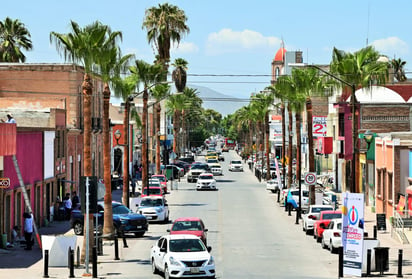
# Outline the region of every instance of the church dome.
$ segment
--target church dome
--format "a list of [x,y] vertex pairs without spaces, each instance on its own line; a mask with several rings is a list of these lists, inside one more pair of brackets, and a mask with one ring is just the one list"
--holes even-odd
[[282,62],[284,61],[284,57],[286,52],[286,49],[282,47],[277,51],[277,52],[274,59],[275,62]]

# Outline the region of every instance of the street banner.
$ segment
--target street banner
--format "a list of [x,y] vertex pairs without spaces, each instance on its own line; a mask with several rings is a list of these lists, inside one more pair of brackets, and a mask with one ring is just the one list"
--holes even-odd
[[343,201],[342,212],[342,225],[343,223],[342,232],[343,258],[343,271],[344,275],[349,275],[361,277],[362,271],[363,248],[364,226],[364,193],[351,193],[347,192],[342,194]]
[[286,188],[284,187],[286,186],[282,185],[280,172],[280,168],[277,158],[275,158],[275,162],[276,172],[277,180],[279,188],[280,189]]

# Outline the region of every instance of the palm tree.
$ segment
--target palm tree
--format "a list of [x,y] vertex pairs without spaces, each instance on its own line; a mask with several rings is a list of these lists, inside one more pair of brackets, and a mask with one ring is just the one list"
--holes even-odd
[[32,50],[32,46],[31,35],[30,33],[23,23],[22,23],[17,19],[13,20],[7,16],[4,21],[0,21],[0,62],[25,62],[26,58],[22,50],[23,49],[28,51]]
[[186,97],[182,94],[174,94],[169,97],[167,101],[166,105],[168,112],[172,114],[173,116],[173,138],[174,136],[173,145],[173,151],[176,155],[180,153],[180,151],[178,143],[178,138],[181,122],[181,114],[182,110],[186,107],[186,101],[187,103]]
[[176,88],[178,93],[179,92],[183,92],[186,86],[187,76],[187,72],[186,74],[188,62],[185,60],[181,58],[177,58],[173,64],[172,64],[175,68],[172,73],[172,79],[175,83]]
[[391,62],[391,64],[394,70],[394,74],[396,79],[400,82],[403,82],[407,80],[407,78],[405,74],[404,67],[406,63],[406,61],[402,61],[399,57],[398,59],[393,59]]
[[[160,126],[161,110],[160,101],[162,100],[170,94],[170,86],[167,84],[157,84],[152,90],[152,95],[155,97],[156,101],[155,109],[156,111],[155,134],[156,136],[156,172],[158,175],[161,171],[160,152]],[[165,136],[164,140],[166,141],[166,133]]]
[[[65,60],[75,63],[82,63],[85,73],[82,88],[84,103],[84,109],[83,114],[84,120],[83,141],[84,149],[83,154],[84,170],[83,172],[84,176],[92,176],[91,141],[91,108],[93,92],[93,86],[91,80],[92,71],[96,66],[97,61],[103,47],[114,45],[119,35],[117,32],[112,33],[109,27],[97,21],[82,28],[75,22],[71,20],[71,32],[66,34],[54,32],[50,32],[50,41],[56,44],[57,51],[63,55]],[[85,215],[85,223],[89,221],[89,240],[83,241],[82,258],[82,263],[85,259],[86,243],[90,243],[88,249],[91,251],[93,240],[93,215],[89,216]],[[91,252],[89,259],[92,258]]]
[[163,67],[159,64],[154,64],[152,65],[142,60],[136,60],[134,66],[130,67],[131,73],[136,76],[136,79],[144,85],[143,94],[143,100],[142,123],[142,183],[142,189],[148,188],[148,166],[149,162],[148,157],[148,125],[147,127],[148,119],[148,102],[149,88],[154,84],[161,82],[161,79],[164,74]]
[[331,73],[336,75],[341,81],[340,86],[348,87],[348,85],[351,85],[351,99],[350,101],[352,109],[352,151],[351,174],[347,174],[346,185],[348,185],[349,179],[352,179],[350,185],[350,192],[357,192],[356,169],[356,164],[358,153],[358,130],[357,126],[358,122],[356,106],[357,102],[355,94],[355,89],[358,87],[364,87],[368,88],[373,84],[384,84],[388,79],[389,67],[389,63],[378,60],[381,56],[372,46],[368,46],[353,53],[347,53],[341,50],[334,48],[330,68]]
[[165,3],[163,4],[159,4],[158,7],[151,7],[145,11],[145,16],[142,28],[147,29],[147,38],[149,43],[152,43],[157,51],[159,62],[163,65],[165,72],[167,72],[170,59],[170,48],[172,43],[177,43],[179,45],[182,35],[189,33],[190,29],[186,24],[187,18],[183,10],[180,9],[176,6]]

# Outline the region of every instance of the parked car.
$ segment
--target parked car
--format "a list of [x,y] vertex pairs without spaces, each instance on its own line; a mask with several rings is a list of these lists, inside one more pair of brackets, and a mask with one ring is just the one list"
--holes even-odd
[[208,164],[202,163],[196,163],[192,164],[190,169],[188,173],[187,174],[187,180],[189,183],[192,182],[196,182],[198,178],[199,175],[206,172],[210,172],[210,168]]
[[314,228],[314,225],[315,221],[319,219],[322,211],[332,211],[334,210],[333,206],[329,205],[310,205],[307,212],[306,213],[302,215],[302,225],[303,231],[307,234],[312,233]]
[[166,279],[171,278],[201,277],[202,278],[215,278],[216,274],[214,257],[210,255],[211,247],[206,247],[199,238],[193,235],[183,234],[177,235],[167,235],[162,237],[152,246],[150,256],[152,268],[152,272],[155,274],[161,272],[163,273]]
[[198,237],[202,240],[205,245],[207,244],[207,234],[208,230],[201,219],[197,217],[180,217],[182,218],[177,218],[173,223],[171,229],[166,230],[172,234],[190,234],[194,235]]
[[148,196],[158,196],[163,197],[164,194],[162,186],[150,186],[149,184],[149,188],[146,188],[142,189],[142,193],[141,196],[142,198]]
[[[299,188],[292,187],[294,188],[288,188],[285,200],[285,206],[291,206],[294,210],[295,208],[296,210],[299,205]],[[301,207],[302,211],[307,211],[307,210],[309,206],[309,190],[302,187],[301,192],[301,197],[302,205]]]
[[243,172],[243,165],[241,161],[239,160],[233,160],[231,161],[230,162],[229,167],[229,171],[239,171]]
[[320,215],[320,218],[314,224],[314,238],[315,238],[317,242],[321,242],[323,232],[329,224],[330,220],[334,219],[338,219],[342,218],[342,212],[340,211],[322,211]]
[[180,177],[184,176],[184,170],[179,167],[175,165],[169,165],[163,166],[165,165],[161,166],[161,167],[163,171],[163,174],[165,174],[167,179],[169,180],[172,179],[177,179]]
[[190,164],[184,161],[177,160],[171,165],[175,165],[182,169],[183,169],[184,173],[183,175],[187,173],[186,172],[190,169]]
[[338,248],[342,246],[342,242],[341,238],[342,232],[342,219],[332,219],[327,227],[323,232],[321,243],[323,249],[329,249],[331,253],[334,253]]
[[268,180],[266,185],[266,189],[271,191],[273,193],[277,193],[280,189],[278,182],[278,180],[276,179],[271,179],[273,180]]
[[216,181],[212,173],[203,173],[201,174],[200,174],[197,180],[196,186],[196,190],[216,190]]
[[168,205],[166,199],[165,199],[161,197],[152,197],[148,196],[150,197],[145,197],[141,200],[139,205],[138,212],[146,217],[148,221],[162,221],[166,223],[169,221],[169,210]]
[[185,157],[181,157],[176,160],[181,161],[183,161],[189,164],[189,165],[193,163],[195,161],[193,156],[189,156]]
[[156,174],[158,175],[152,175],[151,178],[153,179],[157,179],[159,180],[161,185],[163,189],[164,194],[165,193],[169,192],[167,190],[167,179],[165,175],[161,174]]
[[[120,235],[124,233],[134,233],[138,237],[142,237],[148,229],[148,222],[146,217],[138,213],[134,213],[128,208],[124,205],[118,202],[112,201],[113,220],[113,224],[115,229],[115,234]],[[70,225],[76,235],[83,235],[84,231],[84,215],[79,208],[71,211]],[[95,222],[95,227],[100,234],[102,232],[104,217],[104,201],[99,201],[97,206],[98,208],[98,213],[92,214],[94,215],[93,220],[95,221],[97,215],[97,225]]]

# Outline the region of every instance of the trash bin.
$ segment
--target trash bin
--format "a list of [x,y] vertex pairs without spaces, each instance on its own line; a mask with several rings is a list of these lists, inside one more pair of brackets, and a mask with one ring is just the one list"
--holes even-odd
[[383,271],[388,271],[389,269],[389,247],[376,247],[374,248],[375,252],[375,261],[376,271],[380,272],[381,276],[383,273]]

